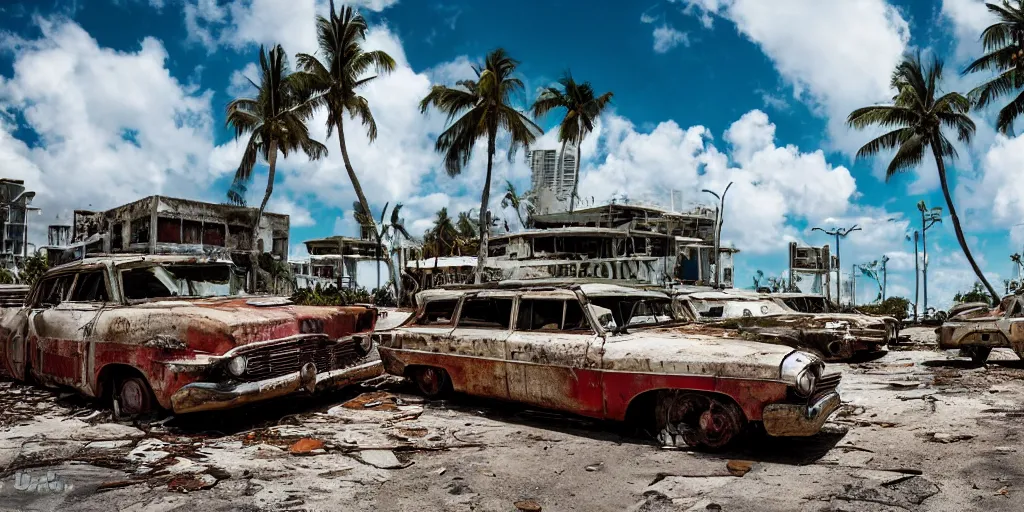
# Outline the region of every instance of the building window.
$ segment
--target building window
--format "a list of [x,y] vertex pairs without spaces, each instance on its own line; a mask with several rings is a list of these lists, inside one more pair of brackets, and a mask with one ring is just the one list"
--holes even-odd
[[117,223],[112,226],[111,231],[111,251],[123,249],[123,223]]
[[237,225],[229,225],[228,229],[229,241],[229,246],[231,249],[242,250],[250,250],[252,246],[252,228],[247,226]]
[[202,243],[203,224],[197,221],[183,220],[182,223],[182,242],[186,244],[195,244],[197,245]]
[[273,240],[272,253],[278,256],[283,259],[286,259],[288,250],[287,245],[288,238],[274,238]]
[[208,223],[204,225],[202,244],[204,245],[217,246],[224,246],[225,238],[225,227],[221,224],[216,224]]
[[130,227],[131,231],[130,242],[132,244],[145,244],[150,242],[150,217],[144,217],[131,221]]
[[162,243],[181,243],[181,220],[177,219],[161,217],[157,219],[157,242]]

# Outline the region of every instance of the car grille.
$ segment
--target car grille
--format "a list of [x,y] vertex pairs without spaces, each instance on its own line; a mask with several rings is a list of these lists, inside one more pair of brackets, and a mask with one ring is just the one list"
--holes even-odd
[[840,384],[841,374],[837,373],[826,375],[821,377],[818,381],[814,392],[810,398],[809,403],[813,404],[825,396],[835,391]]
[[301,367],[307,363],[315,363],[317,373],[345,368],[358,362],[361,358],[356,348],[356,343],[352,340],[332,341],[323,337],[299,339],[263,347],[244,353],[248,361],[246,372],[240,380],[255,381],[278,377],[299,371]]

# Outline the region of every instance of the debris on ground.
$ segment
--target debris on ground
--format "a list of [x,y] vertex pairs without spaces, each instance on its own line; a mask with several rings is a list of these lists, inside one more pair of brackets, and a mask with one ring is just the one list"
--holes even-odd
[[380,469],[396,469],[406,467],[395,455],[393,451],[387,450],[364,450],[359,452],[360,459],[365,463]]
[[541,512],[542,508],[540,504],[533,500],[522,500],[514,503],[514,505],[518,511],[525,512]]
[[218,479],[209,474],[203,473],[201,474],[187,474],[172,478],[168,483],[168,489],[180,492],[191,492],[211,488],[217,484]]
[[324,447],[324,442],[318,439],[304,438],[292,444],[289,448],[289,452],[296,455],[306,455],[316,450],[322,450]]
[[737,477],[741,477],[751,470],[753,463],[752,461],[738,460],[728,460],[726,467],[730,474]]

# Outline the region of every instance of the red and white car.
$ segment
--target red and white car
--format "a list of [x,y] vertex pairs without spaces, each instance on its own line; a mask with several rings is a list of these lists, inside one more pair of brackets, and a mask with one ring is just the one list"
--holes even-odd
[[344,385],[383,373],[379,362],[366,358],[373,346],[369,336],[376,322],[377,310],[366,307],[317,307],[292,305],[287,298],[244,296],[236,268],[228,261],[192,256],[116,256],[89,258],[50,269],[30,290],[23,306],[0,307],[0,366],[17,379],[76,389],[86,396],[109,399],[119,411],[133,415],[160,407],[178,413],[223,409],[261,400]]
[[486,289],[432,290],[418,296],[419,311],[402,326],[374,334],[387,373],[413,378],[423,394],[433,398],[451,389],[472,395],[509,400],[601,419],[650,421],[662,443],[719,447],[725,445],[751,423],[762,422],[768,434],[776,436],[813,436],[840,404],[838,373],[829,371],[816,356],[779,345],[695,334],[679,328],[685,319],[666,293],[593,283],[555,287],[515,286]]

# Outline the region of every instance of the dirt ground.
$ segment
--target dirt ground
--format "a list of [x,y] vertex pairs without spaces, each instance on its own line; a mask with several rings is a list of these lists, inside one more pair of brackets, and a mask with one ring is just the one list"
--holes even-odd
[[871,361],[842,365],[844,405],[819,436],[803,439],[778,439],[754,434],[724,453],[668,450],[622,426],[459,396],[447,401],[426,403],[402,380],[385,378],[327,396],[297,398],[214,414],[115,422],[109,410],[70,394],[0,381],[0,510],[122,511],[319,510],[370,511],[510,511],[521,510],[636,511],[1007,511],[1024,509],[1024,466],[1021,419],[1024,415],[1024,366],[1012,352],[996,350],[987,366],[976,369],[955,353],[934,350],[932,329],[910,330],[912,342]]

